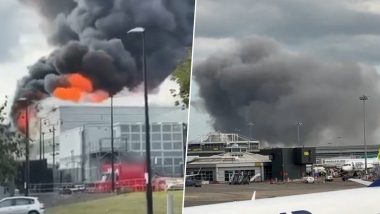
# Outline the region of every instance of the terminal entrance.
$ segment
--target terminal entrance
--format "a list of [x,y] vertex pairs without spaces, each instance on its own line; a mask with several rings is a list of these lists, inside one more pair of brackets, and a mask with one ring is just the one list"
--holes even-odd
[[232,184],[249,183],[250,179],[255,175],[255,170],[226,170],[225,173],[225,181],[230,183]]

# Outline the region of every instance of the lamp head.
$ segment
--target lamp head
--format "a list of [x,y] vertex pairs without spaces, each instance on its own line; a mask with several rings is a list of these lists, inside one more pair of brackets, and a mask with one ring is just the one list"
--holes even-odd
[[146,30],[142,27],[138,27],[134,28],[128,31],[127,34],[132,33],[142,33]]

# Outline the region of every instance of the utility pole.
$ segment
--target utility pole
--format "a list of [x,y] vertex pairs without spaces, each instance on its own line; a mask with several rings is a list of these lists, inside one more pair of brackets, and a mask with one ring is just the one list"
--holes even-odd
[[40,118],[39,123],[39,148],[40,158],[39,158],[41,161],[42,157],[42,118]]
[[255,124],[252,122],[250,122],[247,124],[249,128],[249,135],[250,139],[252,139],[253,141],[252,130],[252,129]]
[[55,170],[55,134],[56,128],[55,130],[55,125],[53,125],[51,131],[53,135],[52,141],[53,145],[52,144],[53,148],[53,156],[52,154],[53,160],[53,166],[52,164],[53,168],[53,174]]
[[363,95],[358,98],[362,101],[363,101],[363,137],[364,145],[365,161],[365,170],[366,176],[368,172],[367,169],[367,151],[366,134],[366,114],[365,101],[369,99],[368,98],[366,95]]
[[45,132],[43,132],[41,133],[42,137],[42,159],[45,159],[45,145],[44,138]]
[[300,137],[300,126],[304,125],[303,124],[302,122],[298,122],[296,123],[297,127],[297,141],[299,146],[301,146]]

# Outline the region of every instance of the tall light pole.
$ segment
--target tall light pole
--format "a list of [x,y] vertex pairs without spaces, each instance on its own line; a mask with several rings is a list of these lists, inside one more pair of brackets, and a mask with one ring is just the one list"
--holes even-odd
[[146,141],[146,155],[147,175],[147,189],[146,193],[147,203],[147,213],[149,214],[153,214],[153,207],[152,188],[151,167],[150,141],[150,131],[149,118],[148,99],[147,78],[146,64],[145,43],[145,29],[142,27],[137,27],[135,28],[130,30],[126,33],[137,33],[141,34],[142,38],[142,53],[143,59],[142,57],[143,62],[142,65],[143,73],[144,91],[144,95],[145,117],[145,125],[146,131],[145,129]]
[[45,145],[44,138],[45,132],[41,132],[42,140],[42,159],[45,159]]
[[40,118],[39,123],[39,151],[40,155],[39,159],[42,160],[42,118]]
[[297,141],[299,146],[301,146],[300,137],[300,127],[304,124],[302,122],[298,122],[296,123],[297,127]]
[[112,178],[111,184],[112,192],[115,192],[115,169],[114,165],[115,161],[114,154],[114,142],[113,125],[113,96],[111,96],[110,101],[111,109],[111,113],[110,117],[111,121],[111,155],[111,180]]
[[24,184],[25,192],[25,196],[28,196],[29,194],[30,175],[30,170],[29,151],[29,124],[28,105],[28,99],[24,97],[18,99],[19,102],[25,105],[25,123],[26,121],[25,128],[25,151],[25,171],[24,180],[25,178]]
[[249,128],[249,135],[250,139],[253,139],[252,134],[252,129],[255,124],[252,122],[250,122],[247,124]]
[[364,145],[365,161],[365,173],[367,174],[368,170],[367,172],[367,152],[366,135],[366,114],[365,101],[369,99],[368,98],[366,95],[363,95],[358,98],[362,101],[363,101],[363,139]]

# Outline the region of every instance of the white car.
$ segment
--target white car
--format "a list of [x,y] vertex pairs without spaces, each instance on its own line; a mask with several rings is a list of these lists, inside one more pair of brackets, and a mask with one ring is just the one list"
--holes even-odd
[[314,177],[308,176],[306,177],[303,178],[303,179],[305,183],[314,183],[315,181]]
[[39,202],[38,198],[32,197],[22,197],[16,196],[18,197],[10,197],[4,198],[0,200],[0,214],[43,214],[44,212],[44,206],[43,204]]

